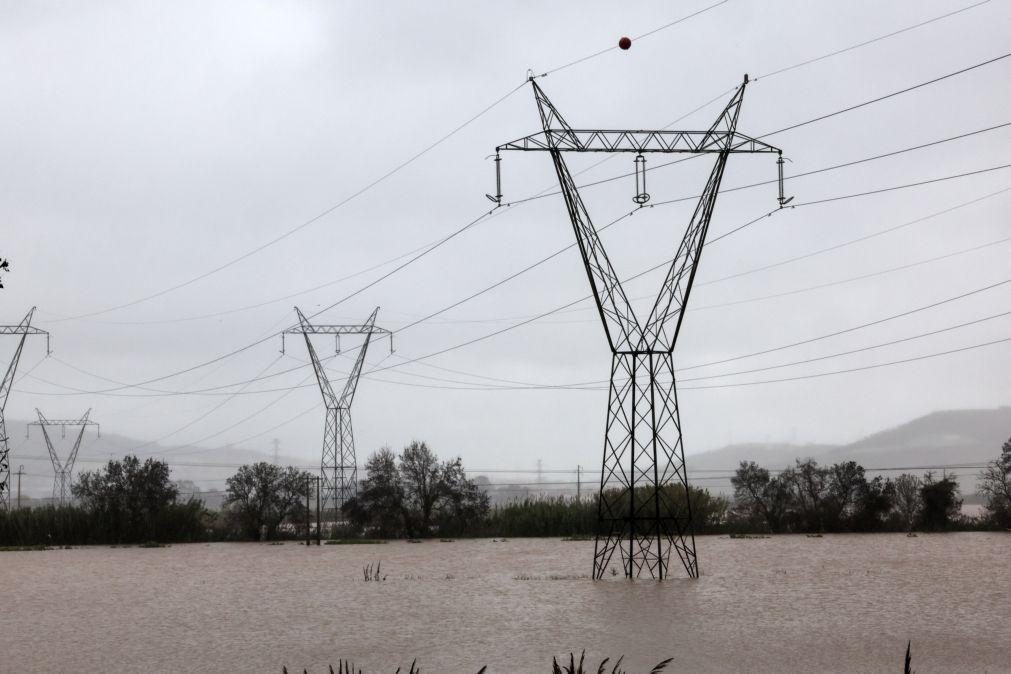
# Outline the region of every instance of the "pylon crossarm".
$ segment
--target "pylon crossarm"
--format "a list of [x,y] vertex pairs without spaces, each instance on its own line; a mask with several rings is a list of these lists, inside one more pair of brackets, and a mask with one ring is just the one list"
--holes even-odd
[[693,154],[726,152],[735,153],[781,153],[780,149],[757,139],[738,133],[672,130],[623,130],[581,129],[577,130],[549,129],[505,143],[497,147],[495,151],[548,151],[552,150],[564,152],[624,152],[637,154],[658,153],[670,154],[675,153]]
[[8,325],[0,326],[0,335],[18,334],[29,335],[50,335],[47,331],[34,327],[23,327],[20,325],[16,326]]
[[357,325],[321,325],[313,324],[304,330],[300,327],[294,327],[284,330],[282,334],[321,334],[344,335],[369,334],[392,335],[390,330],[376,326],[371,327],[367,324]]

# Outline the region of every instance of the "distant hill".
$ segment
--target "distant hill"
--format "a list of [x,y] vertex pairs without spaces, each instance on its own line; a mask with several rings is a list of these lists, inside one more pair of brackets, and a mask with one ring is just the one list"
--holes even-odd
[[[852,459],[870,469],[875,468],[983,463],[996,458],[1004,441],[1011,438],[1011,406],[992,409],[938,411],[845,445],[772,443],[739,443],[689,456],[687,461],[690,472],[719,471],[725,477],[743,461],[755,461],[770,469],[780,469],[793,463],[796,458],[812,458],[824,465]],[[221,485],[224,478],[234,474],[236,466],[257,461],[273,461],[273,456],[239,447],[208,447],[147,445],[142,441],[116,434],[103,434],[99,440],[90,430],[82,446],[76,472],[97,468],[111,457],[121,458],[126,452],[164,457],[172,467],[172,478],[177,481],[193,481],[196,488],[205,491]],[[52,471],[41,435],[35,428],[29,440],[24,441],[26,421],[8,420],[8,431],[14,446],[11,459],[12,469],[23,463],[26,469],[25,494],[47,497],[52,487]],[[978,469],[957,470],[965,495],[975,491],[971,479]],[[294,464],[310,468],[316,461],[296,458],[283,454],[278,457],[282,465]],[[710,479],[699,483],[716,491],[728,490],[727,480]],[[59,442],[71,443],[70,437]],[[534,487],[531,494],[542,491]],[[909,472],[923,473],[919,468]]]
[[[111,458],[121,459],[125,454],[135,454],[142,458],[153,455],[166,460],[171,468],[171,479],[177,482],[192,481],[191,487],[204,491],[221,487],[225,478],[234,474],[237,466],[262,461],[272,462],[274,457],[265,453],[238,447],[225,446],[212,448],[183,445],[148,443],[128,436],[103,432],[100,439],[90,427],[82,442],[74,473],[100,468]],[[26,438],[26,420],[7,420],[7,427],[12,446],[11,459],[12,472],[23,463],[26,475],[23,480],[24,495],[44,498],[50,495],[53,481],[51,464],[42,434],[37,427],[32,429],[30,437]],[[57,431],[52,437],[59,459],[65,459],[73,443],[69,429],[65,438]],[[279,464],[309,466],[311,462],[280,453],[278,457]]]
[[[993,409],[938,411],[845,445],[770,443],[754,443],[736,444],[690,456],[687,460],[690,471],[720,470],[735,469],[741,461],[751,460],[771,469],[780,469],[793,463],[795,459],[812,458],[822,464],[853,460],[868,468],[888,468],[982,463],[995,459],[1003,443],[1011,437],[1011,407],[1006,406]],[[972,468],[953,471],[962,476],[963,492],[972,491],[969,481],[977,470]],[[908,472],[923,473],[920,468]]]
[[841,457],[857,461],[865,465],[885,466],[928,465],[983,462],[993,460],[998,454],[1003,443],[1011,437],[1011,406],[993,409],[979,410],[952,410],[935,412],[896,427],[870,435],[858,441],[833,450],[826,455],[826,459],[835,462]]

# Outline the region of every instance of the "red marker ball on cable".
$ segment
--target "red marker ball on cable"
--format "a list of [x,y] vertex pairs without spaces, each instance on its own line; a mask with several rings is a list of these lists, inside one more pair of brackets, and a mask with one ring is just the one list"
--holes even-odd
[[628,37],[621,37],[618,42],[619,48],[623,50],[628,50],[632,43],[631,39]]

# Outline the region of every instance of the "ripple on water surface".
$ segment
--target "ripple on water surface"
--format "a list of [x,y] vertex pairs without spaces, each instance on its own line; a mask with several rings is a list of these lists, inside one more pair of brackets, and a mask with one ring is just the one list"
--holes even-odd
[[[416,658],[426,672],[474,672],[486,663],[490,672],[548,672],[552,656],[585,649],[591,662],[624,654],[630,672],[646,671],[662,659],[674,656],[670,671],[900,671],[906,640],[913,640],[914,665],[922,671],[1011,672],[1011,571],[1009,534],[961,533],[908,538],[902,535],[783,536],[745,541],[713,536],[697,539],[703,577],[665,581],[588,580],[594,542],[562,542],[556,539],[462,540],[450,543],[320,546],[242,544],[180,545],[158,549],[100,547],[3,554],[0,570],[5,627],[0,632],[0,671],[216,671],[279,672],[282,664],[315,672],[341,657],[352,659],[369,672],[390,672]],[[381,560],[385,582],[363,582],[361,567]]]

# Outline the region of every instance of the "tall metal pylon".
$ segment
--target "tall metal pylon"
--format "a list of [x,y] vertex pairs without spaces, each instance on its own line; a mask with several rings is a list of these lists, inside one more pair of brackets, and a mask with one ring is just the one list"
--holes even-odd
[[[282,334],[282,351],[284,334],[301,334],[304,338],[324,402],[326,413],[321,462],[322,492],[321,513],[333,512],[334,520],[340,519],[340,510],[346,502],[357,495],[357,469],[351,418],[351,408],[367,350],[373,335],[384,334],[389,336],[391,353],[393,349],[393,333],[374,324],[380,307],[375,309],[364,324],[354,325],[330,325],[312,324],[296,305],[295,309],[300,326],[287,329]],[[314,334],[335,334],[336,354],[340,354],[340,335],[365,335],[354,365],[339,397],[335,394],[322,362],[317,354],[310,337]]]
[[18,325],[0,325],[0,335],[21,335],[0,387],[0,509],[10,510],[10,470],[8,437],[5,421],[5,409],[14,381],[16,371],[22,352],[26,337],[30,335],[45,334],[47,339],[47,356],[49,352],[49,333],[30,325],[35,310],[34,306]]
[[[593,577],[601,579],[618,549],[626,577],[668,578],[671,547],[677,553],[688,575],[694,578],[699,574],[672,356],[727,160],[732,153],[776,153],[779,157],[781,207],[790,201],[782,193],[782,152],[777,148],[735,131],[747,82],[747,76],[710,128],[704,131],[572,129],[532,76],[531,83],[543,130],[495,148],[496,194],[487,197],[501,205],[500,151],[547,151],[551,157],[612,356],[608,406],[600,486]],[[629,152],[635,154],[636,191],[632,200],[641,207],[650,199],[645,187],[647,153],[714,154],[715,163],[646,322],[640,323],[601,242],[562,154],[568,152]]]
[[[100,438],[100,424],[89,419],[91,410],[87,410],[80,419],[58,419],[50,420],[45,417],[42,412],[36,409],[38,421],[29,423],[28,430],[32,426],[40,426],[45,440],[54,470],[54,476],[53,497],[59,506],[68,505],[72,499],[72,489],[73,469],[84,433],[88,426],[96,426]],[[65,461],[60,460],[54,447],[47,428],[60,425],[62,437],[66,438],[66,426],[80,427],[73,446]]]

